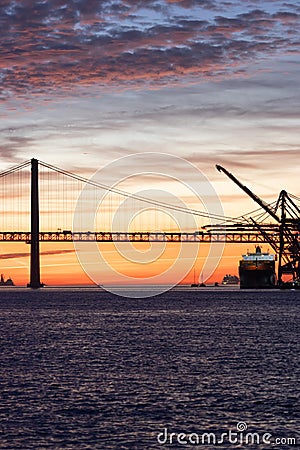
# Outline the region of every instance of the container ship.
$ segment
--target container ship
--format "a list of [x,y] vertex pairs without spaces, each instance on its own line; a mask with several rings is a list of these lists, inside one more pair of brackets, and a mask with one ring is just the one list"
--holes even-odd
[[276,283],[275,264],[275,255],[267,252],[265,253],[261,251],[261,247],[257,245],[255,253],[246,252],[248,254],[243,255],[239,263],[240,288],[274,288]]

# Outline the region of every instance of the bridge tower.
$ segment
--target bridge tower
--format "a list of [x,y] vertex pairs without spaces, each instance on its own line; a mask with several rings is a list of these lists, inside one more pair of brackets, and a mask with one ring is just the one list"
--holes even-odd
[[40,281],[40,264],[39,241],[39,184],[38,167],[39,163],[38,160],[33,158],[31,161],[31,239],[30,243],[31,247],[30,264],[30,281],[27,286],[33,289],[38,289],[44,285]]

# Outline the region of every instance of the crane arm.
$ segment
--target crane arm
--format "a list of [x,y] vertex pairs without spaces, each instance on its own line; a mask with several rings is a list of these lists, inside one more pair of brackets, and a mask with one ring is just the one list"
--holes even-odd
[[270,207],[261,199],[248,188],[244,185],[232,174],[226,170],[226,169],[219,165],[216,165],[217,170],[224,173],[236,184],[249,196],[267,212],[278,222],[280,222],[280,219]]

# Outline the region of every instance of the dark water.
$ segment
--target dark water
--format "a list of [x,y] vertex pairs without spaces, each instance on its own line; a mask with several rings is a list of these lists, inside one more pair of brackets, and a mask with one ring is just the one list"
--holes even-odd
[[[300,291],[245,292],[221,290],[172,291],[151,299],[126,299],[95,290],[45,290],[38,292],[2,289],[0,293],[1,341],[0,418],[1,428],[0,449],[70,449],[74,450],[95,449],[228,448],[288,449],[296,447],[283,439],[299,437],[299,333]],[[247,422],[249,432],[266,433],[283,440],[277,445],[265,444],[253,445],[225,443],[214,446],[207,443],[199,446],[184,445],[177,442],[160,445],[156,437],[166,428],[171,433],[195,433],[237,431],[237,422]]]

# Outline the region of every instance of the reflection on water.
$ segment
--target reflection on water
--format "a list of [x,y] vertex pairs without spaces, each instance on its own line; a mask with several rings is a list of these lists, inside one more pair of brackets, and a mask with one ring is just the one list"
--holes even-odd
[[[218,432],[235,429],[238,421],[247,421],[248,431],[267,432],[277,436],[295,437],[299,428],[299,320],[300,292],[263,291],[251,292],[220,290],[187,291],[180,289],[149,299],[126,299],[98,290],[48,290],[36,292],[21,290],[1,291],[0,302],[1,332],[1,370],[0,389],[1,449],[75,449],[150,449],[165,448],[157,443],[157,435],[166,427],[173,432],[198,433],[211,430]],[[245,446],[233,445],[218,448],[245,448]],[[286,445],[277,448],[287,449],[296,447]],[[174,445],[167,448],[189,448]]]

